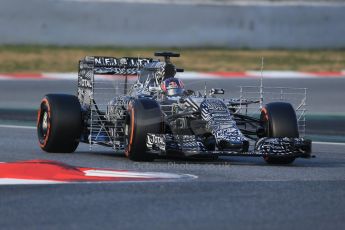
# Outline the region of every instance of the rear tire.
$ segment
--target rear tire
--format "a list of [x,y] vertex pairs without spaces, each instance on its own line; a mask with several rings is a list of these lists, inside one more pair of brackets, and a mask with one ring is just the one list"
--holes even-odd
[[158,134],[161,133],[163,116],[159,105],[156,101],[149,99],[143,98],[141,99],[137,99],[131,102],[128,107],[128,117],[125,132],[126,148],[125,152],[127,157],[131,160],[136,161],[150,161],[154,160],[154,155],[150,154],[146,146],[146,142],[147,134],[150,133]]
[[78,98],[72,95],[58,94],[48,94],[43,99],[38,112],[37,129],[38,138],[41,149],[47,152],[58,153],[69,153],[74,152],[78,145],[81,132],[82,123],[81,108]]
[[[265,136],[274,138],[275,137],[281,137],[298,138],[299,136],[297,120],[296,114],[294,109],[291,104],[282,102],[273,102],[275,103],[270,103],[265,106],[262,110],[260,119],[263,127],[265,131]],[[272,164],[291,164],[295,159],[295,157],[287,156],[266,156],[264,158],[267,163]]]

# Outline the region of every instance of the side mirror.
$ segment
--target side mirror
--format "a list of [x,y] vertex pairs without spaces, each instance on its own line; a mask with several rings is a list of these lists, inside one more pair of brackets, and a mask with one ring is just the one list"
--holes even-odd
[[159,87],[149,86],[149,92],[157,92],[161,90],[161,88]]
[[225,90],[220,88],[213,88],[209,91],[209,95],[220,95],[225,93]]
[[256,130],[256,133],[259,138],[265,137],[266,136],[266,132],[264,127],[259,126]]

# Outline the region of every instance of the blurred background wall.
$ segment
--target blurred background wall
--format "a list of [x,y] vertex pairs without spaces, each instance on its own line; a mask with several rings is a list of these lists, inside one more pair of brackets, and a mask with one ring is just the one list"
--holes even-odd
[[244,1],[218,0],[211,1],[205,0],[176,1],[170,0],[129,0],[125,1],[111,0],[0,0],[0,44],[40,44],[63,45],[98,45],[135,46],[184,47],[210,46],[240,48],[345,48],[345,1],[260,1],[248,0]]

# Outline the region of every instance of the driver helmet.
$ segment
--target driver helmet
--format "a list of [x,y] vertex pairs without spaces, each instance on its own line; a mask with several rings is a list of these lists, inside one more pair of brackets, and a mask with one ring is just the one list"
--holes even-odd
[[168,96],[179,96],[183,95],[184,91],[184,85],[182,81],[176,78],[169,78],[165,80],[164,80],[161,85],[162,91]]

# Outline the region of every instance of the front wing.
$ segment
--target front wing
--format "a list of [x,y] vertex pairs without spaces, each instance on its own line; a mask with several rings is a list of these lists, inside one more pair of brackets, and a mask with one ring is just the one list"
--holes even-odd
[[147,134],[146,145],[150,152],[161,155],[174,155],[187,156],[206,155],[229,156],[290,156],[307,158],[311,157],[311,140],[300,138],[286,138],[288,137],[280,138],[261,138],[256,141],[252,149],[248,151],[238,150],[224,150],[220,151],[216,150],[209,151],[203,144],[202,138],[194,135],[184,135],[162,134],[154,134],[150,133]]

